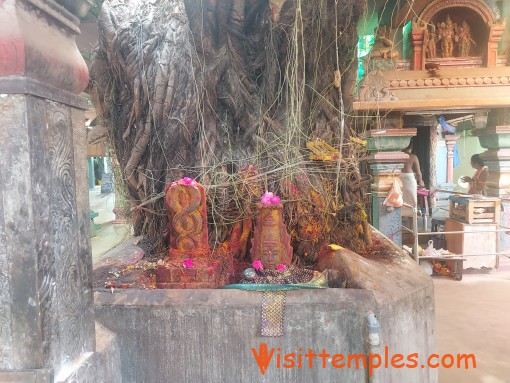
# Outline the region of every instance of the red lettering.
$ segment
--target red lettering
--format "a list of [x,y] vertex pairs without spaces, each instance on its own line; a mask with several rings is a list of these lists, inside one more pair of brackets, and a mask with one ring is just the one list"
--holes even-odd
[[348,368],[351,368],[351,363],[353,360],[355,361],[356,369],[359,369],[360,367],[360,359],[363,363],[363,368],[366,368],[366,358],[364,354],[349,354],[348,357],[347,364]]
[[295,366],[295,353],[285,354],[284,359],[285,363],[283,365],[284,368],[294,368]]
[[313,357],[314,359],[317,355],[313,353],[313,350],[311,349],[309,349],[307,354],[304,356],[308,358],[309,362],[309,368],[313,368]]
[[[454,365],[455,361],[453,356],[450,354],[446,354],[441,358],[442,366],[446,368],[450,368]],[[448,364],[446,362],[447,357],[450,360]]]
[[[369,356],[369,362],[368,360],[369,368],[369,376],[371,377],[373,374],[373,370],[378,368],[381,366],[382,360],[381,356],[378,354],[377,353],[375,354],[370,353]],[[375,364],[374,360],[378,360],[377,361]]]
[[398,364],[396,363],[400,362],[404,360],[404,358],[402,354],[394,354],[391,359],[391,363],[392,367],[399,369],[404,367],[406,365],[403,363]]
[[428,366],[432,368],[437,368],[441,365],[438,363],[434,364],[433,365],[431,361],[434,357],[436,360],[439,359],[439,355],[437,354],[431,354],[428,359],[427,362]]
[[318,355],[322,360],[322,368],[326,368],[327,364],[327,358],[331,357],[329,356],[331,355],[325,352],[327,351],[323,348],[321,353]]
[[465,360],[464,367],[464,369],[470,369],[468,360],[472,360],[472,362],[473,368],[477,368],[476,363],[476,358],[474,354],[457,354],[457,368],[461,368],[461,361]]
[[341,368],[345,367],[345,363],[341,363],[339,364],[336,362],[340,362],[344,360],[344,355],[342,354],[334,354],[331,362],[333,367],[336,368]]
[[407,360],[408,362],[412,362],[413,363],[408,363],[405,365],[409,368],[417,368],[418,366],[418,360],[419,358],[418,353],[415,353],[408,355]]
[[265,343],[261,343],[259,347],[259,352],[257,355],[257,351],[254,347],[251,350],[257,363],[262,375],[265,375],[265,372],[271,360],[275,350],[272,347],[270,354],[268,351],[268,345]]

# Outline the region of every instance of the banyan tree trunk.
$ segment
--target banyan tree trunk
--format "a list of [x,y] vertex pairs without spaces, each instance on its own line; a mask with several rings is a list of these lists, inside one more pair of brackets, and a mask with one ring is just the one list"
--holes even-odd
[[[136,234],[144,234],[161,250],[164,246],[167,221],[163,193],[170,183],[185,176],[197,179],[207,188],[211,246],[228,241],[242,256],[256,203],[264,191],[271,191],[281,196],[285,207],[285,217],[297,254],[312,260],[319,242],[342,243],[357,251],[366,243],[366,215],[362,212],[363,194],[358,166],[360,153],[351,140],[350,113],[358,63],[356,58],[357,24],[365,10],[367,0],[159,0],[149,1],[105,0],[99,20],[100,42],[91,71],[95,106],[108,129],[134,209],[134,226]],[[310,149],[319,138],[334,148],[336,155],[318,143],[318,158],[310,157]],[[321,149],[329,154],[321,157]]]

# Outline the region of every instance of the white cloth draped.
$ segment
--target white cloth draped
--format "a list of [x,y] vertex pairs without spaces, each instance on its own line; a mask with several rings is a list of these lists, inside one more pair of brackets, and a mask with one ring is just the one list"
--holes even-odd
[[[403,199],[404,203],[413,206],[417,206],[417,183],[416,178],[414,173],[400,173],[400,179],[402,182],[402,187]],[[412,209],[411,209],[404,205],[402,208],[402,216],[407,217],[412,217],[413,213]]]

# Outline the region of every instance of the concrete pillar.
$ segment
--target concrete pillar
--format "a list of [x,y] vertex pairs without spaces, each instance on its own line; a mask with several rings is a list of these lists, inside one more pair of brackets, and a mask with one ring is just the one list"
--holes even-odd
[[372,225],[398,245],[402,245],[402,234],[401,230],[402,216],[401,208],[386,207],[383,203],[394,181],[399,178],[404,162],[410,157],[402,152],[382,152],[370,155],[368,161],[370,165],[370,169],[375,182],[371,185],[372,195]]
[[95,185],[95,177],[94,164],[93,157],[88,157],[87,161],[88,165],[88,179],[89,189],[94,189]]
[[448,134],[443,137],[445,138],[447,149],[447,183],[452,184],[453,182],[453,169],[454,149],[456,142],[456,140],[461,136],[452,134]]
[[[508,198],[510,194],[510,108],[493,109],[489,113],[486,126],[472,130],[472,134],[478,137],[480,145],[487,150],[480,155],[489,169],[489,173],[487,183],[487,195],[504,197]],[[510,204],[507,200],[503,200],[501,204],[502,210],[499,224],[503,227],[510,227]],[[504,252],[510,251],[510,241],[509,236],[505,233],[500,233],[499,238],[499,251]]]
[[66,8],[51,0],[4,0],[0,5],[0,132],[2,146],[0,154],[0,303],[0,382],[46,382],[99,381],[94,367],[96,356],[92,291],[86,156],[86,134],[84,123],[85,100],[78,96],[88,83],[88,70],[74,42],[74,36],[79,33],[79,18],[88,8],[85,2],[65,1]]
[[487,185],[487,193],[494,196],[510,195],[510,108],[490,110],[487,123],[485,128],[477,128],[472,131],[472,134],[478,137],[481,146],[486,149],[486,152],[482,153],[481,157],[489,169],[489,175]]
[[401,230],[402,216],[401,208],[390,208],[383,205],[384,200],[392,185],[395,179],[399,177],[405,161],[410,157],[401,151],[409,145],[412,136],[416,136],[416,129],[403,129],[402,115],[398,113],[396,114],[389,114],[381,120],[379,126],[383,129],[376,129],[366,132],[367,148],[370,152],[368,160],[374,181],[371,186],[372,196],[372,225],[396,243],[402,245],[402,234]]

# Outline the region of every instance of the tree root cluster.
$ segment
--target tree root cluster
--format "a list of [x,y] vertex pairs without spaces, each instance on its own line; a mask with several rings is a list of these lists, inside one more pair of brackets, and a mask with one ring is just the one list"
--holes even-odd
[[[145,234],[160,251],[167,245],[167,219],[163,196],[165,188],[173,181],[185,176],[198,179],[207,189],[211,247],[236,243],[236,251],[242,258],[246,253],[256,205],[264,191],[271,191],[281,196],[285,207],[284,214],[299,262],[312,261],[320,243],[337,242],[356,251],[370,243],[364,210],[366,181],[358,166],[365,153],[349,139],[353,134],[350,115],[357,68],[357,24],[365,11],[366,0],[205,0],[157,0],[149,2],[133,2],[125,0],[106,0],[103,5],[99,21],[100,41],[91,70],[90,93],[101,120],[107,128],[132,206],[135,234]],[[321,139],[339,151],[337,159],[324,161],[310,159],[306,143]]]

